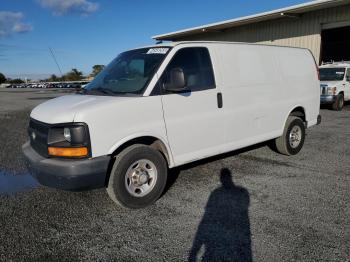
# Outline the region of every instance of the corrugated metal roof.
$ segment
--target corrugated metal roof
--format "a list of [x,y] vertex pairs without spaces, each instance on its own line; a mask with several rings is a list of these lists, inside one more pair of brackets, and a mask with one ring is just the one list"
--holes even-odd
[[200,26],[182,30],[159,35],[151,37],[156,40],[173,40],[179,37],[202,33],[202,32],[223,30],[224,29],[243,25],[280,18],[284,16],[285,17],[296,16],[307,12],[314,11],[327,8],[350,4],[350,0],[318,0],[292,6],[284,8],[271,11],[248,16],[233,19],[210,24]]

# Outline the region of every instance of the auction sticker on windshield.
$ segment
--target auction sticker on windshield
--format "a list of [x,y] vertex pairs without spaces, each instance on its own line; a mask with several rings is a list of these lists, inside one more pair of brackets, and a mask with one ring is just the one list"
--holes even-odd
[[169,48],[152,48],[148,50],[147,53],[148,54],[166,54],[168,52]]

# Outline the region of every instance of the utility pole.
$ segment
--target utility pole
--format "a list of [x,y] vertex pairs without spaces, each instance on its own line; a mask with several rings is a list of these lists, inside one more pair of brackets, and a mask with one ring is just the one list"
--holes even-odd
[[52,49],[49,47],[50,52],[57,66],[60,73],[61,77],[63,76],[61,69],[57,61]]

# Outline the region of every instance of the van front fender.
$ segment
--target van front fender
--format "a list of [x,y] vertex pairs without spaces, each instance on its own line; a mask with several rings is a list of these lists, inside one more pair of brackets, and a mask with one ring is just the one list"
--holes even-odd
[[174,162],[172,154],[171,149],[166,139],[159,135],[155,135],[151,133],[146,132],[142,133],[138,133],[127,136],[117,142],[115,142],[108,152],[109,155],[112,155],[125,145],[131,143],[129,142],[135,141],[135,143],[142,143],[143,139],[145,140],[149,138],[160,141],[163,145],[165,148],[167,152],[166,153],[165,151],[168,162],[169,168],[173,167],[174,166]]

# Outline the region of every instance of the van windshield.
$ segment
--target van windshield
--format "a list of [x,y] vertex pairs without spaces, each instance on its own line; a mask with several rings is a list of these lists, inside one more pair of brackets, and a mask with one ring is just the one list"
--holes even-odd
[[166,56],[170,49],[170,47],[155,47],[153,48],[145,48],[128,51],[120,54],[102,71],[98,74],[92,82],[86,86],[84,92],[85,94],[104,95],[142,95],[151,79],[158,68]]
[[320,68],[320,80],[323,81],[340,81],[344,79],[345,72],[345,68]]

